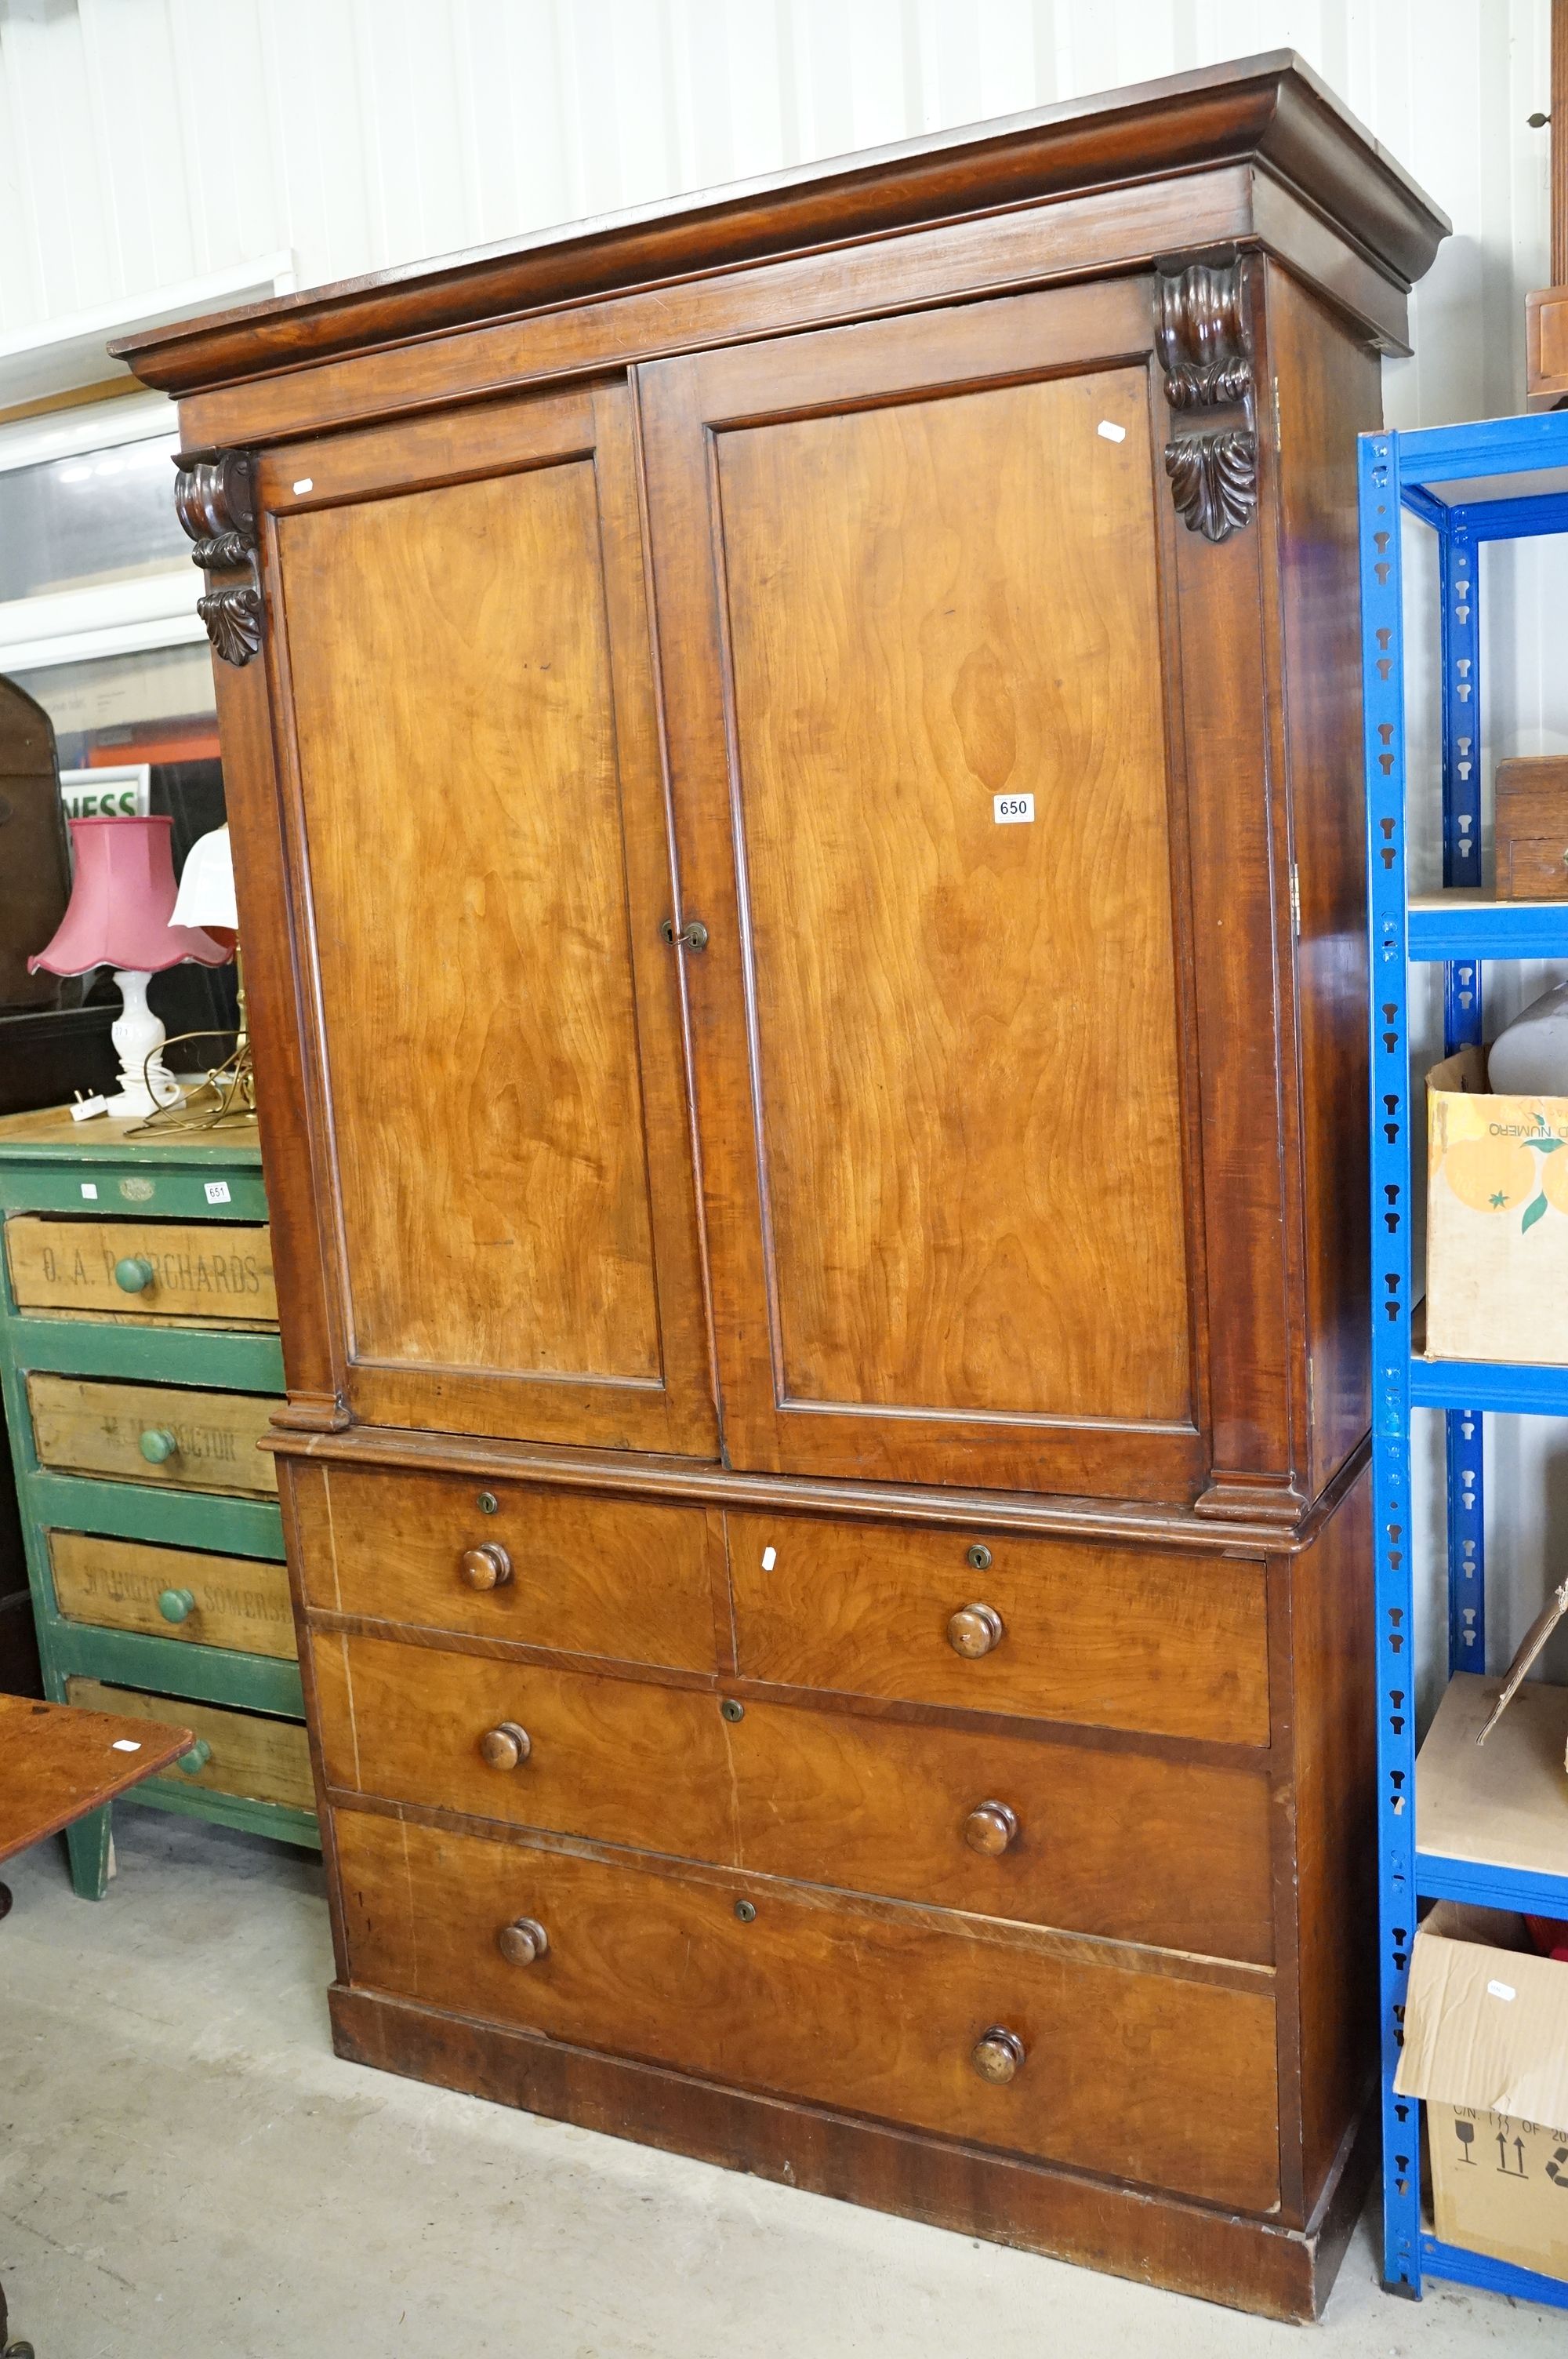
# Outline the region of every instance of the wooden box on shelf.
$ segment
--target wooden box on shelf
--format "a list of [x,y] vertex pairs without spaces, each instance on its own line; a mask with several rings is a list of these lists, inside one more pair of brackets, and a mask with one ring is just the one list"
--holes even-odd
[[1495,893],[1498,899],[1568,899],[1568,756],[1509,758],[1497,764],[1494,784]]

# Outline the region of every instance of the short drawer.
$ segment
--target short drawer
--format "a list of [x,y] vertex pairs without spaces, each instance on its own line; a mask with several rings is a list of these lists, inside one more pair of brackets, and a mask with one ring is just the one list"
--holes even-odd
[[1152,1550],[784,1516],[730,1514],[727,1520],[739,1665],[746,1676],[792,1685],[993,1711],[1166,1735],[1262,1746],[1270,1733],[1264,1572],[1260,1563]]
[[403,1475],[336,1468],[301,1470],[293,1476],[305,1589],[311,1604],[351,1614],[486,1636],[500,1636],[573,1653],[705,1670],[715,1669],[711,1565],[722,1544],[704,1510],[439,1475]]
[[905,1723],[751,1700],[729,1731],[741,1864],[763,1873],[1217,1957],[1267,1963],[1273,1959],[1270,1791],[1264,1772],[1170,1760],[1100,1745]]
[[67,1701],[93,1709],[189,1728],[195,1740],[194,1750],[163,1776],[168,1785],[205,1788],[232,1797],[315,1811],[315,1797],[305,1729],[297,1723],[104,1684],[90,1678],[73,1678],[67,1680]]
[[734,1854],[725,1723],[717,1696],[594,1674],[509,1664],[389,1641],[316,1632],[311,1642],[321,1746],[330,1784],[374,1796],[694,1858],[728,1862]]
[[39,1463],[49,1468],[177,1489],[244,1495],[276,1494],[277,1484],[275,1462],[257,1447],[268,1429],[273,1404],[268,1397],[76,1378],[35,1372],[27,1378],[35,1443]]
[[291,1659],[297,1651],[287,1568],[284,1564],[55,1529],[47,1535],[56,1596],[61,1614],[86,1625],[124,1629],[236,1651]]
[[277,1312],[268,1228],[264,1224],[69,1220],[18,1213],[5,1223],[5,1242],[12,1290],[18,1308],[224,1325],[276,1326]]
[[1272,1992],[1138,1967],[1128,1951],[1093,1957],[1090,1946],[1019,1933],[995,1939],[922,1913],[759,1879],[740,1889],[664,1864],[611,1863],[437,1830],[346,1809],[334,1815],[351,1981],[446,2010],[781,2094],[1261,2212],[1278,2197],[1275,2034]]

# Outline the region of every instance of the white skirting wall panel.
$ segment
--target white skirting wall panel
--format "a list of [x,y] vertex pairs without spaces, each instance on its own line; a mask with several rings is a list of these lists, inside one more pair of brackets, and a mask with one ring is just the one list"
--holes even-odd
[[[0,0],[0,337],[292,250],[300,284],[319,283],[857,147],[1286,45],[1298,49],[1452,215],[1455,229],[1414,303],[1415,358],[1384,367],[1389,422],[1428,425],[1517,409],[1522,401],[1522,298],[1548,274],[1547,138],[1525,119],[1549,103],[1549,0]],[[1484,574],[1487,754],[1568,749],[1568,685],[1560,617],[1568,611],[1568,558],[1559,543],[1491,552]],[[1553,1427],[1498,1419],[1492,1456],[1494,1653],[1505,1657],[1539,1603],[1553,1532],[1568,1555],[1568,1436]],[[1430,1515],[1442,1514],[1435,1440]]]

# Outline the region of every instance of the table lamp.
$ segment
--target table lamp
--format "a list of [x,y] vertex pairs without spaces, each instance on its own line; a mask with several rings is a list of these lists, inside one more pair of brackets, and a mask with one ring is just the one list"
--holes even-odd
[[62,920],[48,946],[28,961],[29,968],[73,977],[110,964],[125,1003],[110,1036],[120,1059],[120,1093],[107,1103],[110,1115],[136,1118],[183,1102],[183,1093],[161,1059],[166,1027],[147,1006],[146,990],[152,973],[190,960],[211,967],[227,962],[233,952],[200,930],[170,925],[176,899],[170,841],[173,821],[167,815],[89,817],[70,821],[75,868],[71,896]]

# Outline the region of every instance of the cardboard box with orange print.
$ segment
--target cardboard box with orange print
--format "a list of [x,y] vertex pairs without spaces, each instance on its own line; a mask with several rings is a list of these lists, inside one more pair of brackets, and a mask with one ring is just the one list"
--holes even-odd
[[1497,1095],[1487,1092],[1486,1050],[1467,1048],[1433,1067],[1427,1076],[1429,1165],[1425,1351],[1433,1358],[1568,1364],[1568,1097]]

